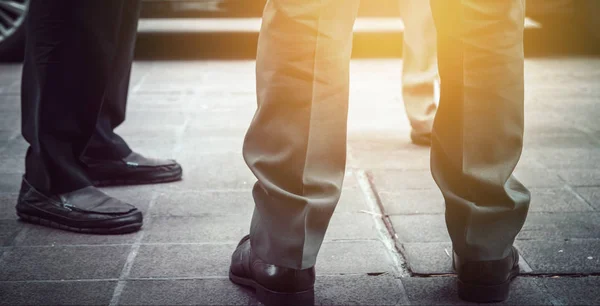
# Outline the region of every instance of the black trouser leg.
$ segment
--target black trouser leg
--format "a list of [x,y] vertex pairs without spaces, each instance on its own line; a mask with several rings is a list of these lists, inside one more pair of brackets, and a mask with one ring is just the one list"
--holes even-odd
[[85,156],[97,159],[120,159],[130,154],[131,150],[125,141],[118,135],[113,130],[125,121],[126,106],[130,81],[130,76],[137,33],[137,28],[140,10],[140,0],[129,0],[124,1],[123,10],[121,18],[121,26],[114,64],[114,69],[109,80],[107,89],[94,134],[85,152]]
[[26,179],[39,190],[50,193],[63,193],[91,185],[80,164],[80,158],[94,131],[109,79],[113,71],[119,33],[122,8],[127,1],[119,0],[32,0],[26,29],[28,39],[23,71],[22,92],[22,132],[24,137],[30,144],[26,158]]

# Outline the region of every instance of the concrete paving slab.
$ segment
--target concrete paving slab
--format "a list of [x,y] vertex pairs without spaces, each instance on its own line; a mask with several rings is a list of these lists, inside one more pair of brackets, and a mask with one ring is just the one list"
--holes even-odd
[[431,214],[443,214],[445,211],[445,206],[442,194],[439,189],[422,189],[410,190],[409,189],[396,192],[380,192],[379,195],[387,215],[393,215]]
[[237,243],[241,238],[249,233],[250,225],[251,215],[247,215],[233,214],[229,215],[223,214],[207,214],[203,216],[187,217],[174,217],[170,216],[160,217],[153,217],[149,225],[144,228],[145,235],[142,241],[144,243],[213,243],[222,242]]
[[413,273],[425,275],[430,274],[442,274],[453,273],[451,256],[452,252],[452,247],[451,243],[445,242],[435,242],[431,243],[406,243],[402,244],[403,254],[406,259],[409,271]]
[[191,277],[196,278],[220,276],[225,278],[228,274],[231,255],[235,249],[236,244],[149,244],[141,245],[132,267],[130,275],[131,278],[174,278]]
[[593,186],[600,187],[600,171],[595,165],[591,165],[590,168],[582,170],[583,169],[577,169],[559,170],[558,172],[560,177],[571,186]]
[[437,214],[433,215],[399,215],[389,216],[397,236],[397,240],[402,243],[412,243],[445,242],[450,242],[450,239],[446,225],[444,214]]
[[0,305],[103,305],[108,305],[111,300],[112,294],[117,283],[116,281],[64,281],[27,282],[0,282]]
[[315,288],[316,292],[315,297],[316,300],[315,305],[398,305],[399,302],[406,299],[402,290],[399,286],[399,282],[392,276],[384,274],[377,276],[366,276],[362,275],[356,276],[323,276],[318,279]]
[[21,185],[23,173],[0,173],[0,193],[12,193],[10,194],[18,193]]
[[17,234],[23,229],[24,225],[20,222],[16,220],[0,220],[0,246],[8,246],[13,244],[13,241]]
[[0,220],[16,220],[18,217],[15,210],[15,206],[17,202],[18,194],[14,193],[3,193],[5,194],[0,193]]
[[5,252],[0,263],[0,281],[50,280],[71,280],[114,279],[118,278],[131,248],[129,245],[118,245],[114,246],[68,246],[46,247],[24,247],[14,248]]
[[377,187],[377,191],[398,192],[407,189],[436,189],[437,187],[433,179],[429,170],[375,170],[371,172],[372,180]]
[[197,192],[193,191],[185,192],[175,192],[161,193],[157,198],[152,208],[149,213],[154,216],[191,217],[201,217],[210,214],[214,214],[227,215],[232,214],[251,215],[254,209],[254,204],[251,192],[248,190],[233,190],[229,191],[203,191]]
[[248,305],[252,295],[249,290],[245,290],[233,284],[227,279],[184,279],[162,280],[131,280],[127,282],[124,288],[119,301],[119,305]]
[[[474,303],[470,303],[463,301],[458,298],[456,287],[456,277],[425,277],[423,278],[403,278],[402,281],[406,290],[410,302],[414,305],[477,305]],[[501,303],[495,303],[499,305],[553,305],[551,299],[547,298],[544,292],[540,289],[536,279],[530,278],[519,277],[511,283],[511,291],[508,299]]]
[[575,190],[583,199],[587,201],[587,203],[591,205],[595,210],[600,211],[600,187],[579,187],[581,188],[576,188]]
[[523,184],[529,188],[558,188],[562,187],[566,184],[559,176],[557,171],[548,169],[522,168],[518,167],[514,173],[515,177]]
[[555,213],[551,214],[541,213],[531,213],[529,214],[522,230],[517,237],[518,240],[538,240],[551,241],[555,242],[567,239],[597,239],[600,235],[600,225],[598,221],[600,214],[596,212],[592,213]]
[[600,240],[596,239],[572,239],[574,240],[560,241],[518,241],[515,243],[533,270],[532,274],[581,274],[600,273]]
[[331,220],[326,234],[325,239],[332,240],[374,240],[378,238],[377,233],[374,227],[373,217],[371,214],[364,212],[360,213],[344,212],[335,212]]
[[393,273],[393,269],[392,262],[387,255],[388,251],[380,241],[366,240],[368,241],[331,241],[323,243],[316,265],[316,271],[317,275],[341,275],[364,274],[372,273],[376,274],[381,273]]
[[562,188],[556,187],[554,188],[530,188],[531,195],[530,212],[563,212],[567,213],[574,212],[590,212],[594,210],[592,206],[591,206],[569,188]]
[[546,287],[548,293],[550,293],[556,304],[563,305],[596,305],[600,304],[600,282],[600,277],[596,276],[591,276],[589,277],[561,277],[543,278],[538,280],[540,284]]
[[121,245],[132,244],[136,239],[139,234],[134,233],[121,235],[98,235],[82,234],[73,232],[69,232],[57,229],[50,229],[46,227],[34,224],[23,223],[24,229],[19,238],[18,241],[15,241],[15,246],[43,246],[54,247],[80,245]]

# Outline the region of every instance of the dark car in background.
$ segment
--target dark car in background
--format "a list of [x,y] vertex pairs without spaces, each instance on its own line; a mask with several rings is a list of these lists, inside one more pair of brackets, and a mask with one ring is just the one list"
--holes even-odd
[[[558,44],[563,36],[572,38],[575,32],[578,39],[593,41],[592,45],[597,46],[600,39],[600,0],[527,0],[527,14],[530,18],[553,31]],[[143,0],[142,18],[256,18],[260,16],[266,0]],[[29,0],[0,0],[0,60],[15,59],[21,58],[26,37],[23,29],[24,21],[27,15]],[[361,11],[360,16],[375,17],[394,17],[398,11],[396,7],[399,0],[363,0],[361,4]]]

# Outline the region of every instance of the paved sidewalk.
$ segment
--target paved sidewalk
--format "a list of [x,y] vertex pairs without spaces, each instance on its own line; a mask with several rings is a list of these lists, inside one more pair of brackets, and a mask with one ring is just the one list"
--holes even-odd
[[[14,211],[26,146],[20,135],[19,94],[20,65],[0,64],[0,304],[61,304],[164,305],[183,304],[242,305],[257,304],[250,293],[231,284],[227,278],[229,258],[238,240],[247,232],[253,206],[250,191],[254,178],[245,165],[240,152],[245,131],[255,110],[253,61],[158,61],[135,63],[128,117],[119,131],[134,149],[145,154],[178,159],[184,166],[184,181],[172,184],[104,189],[110,194],[133,203],[145,213],[145,226],[139,233],[119,236],[95,236],[69,233],[18,222]],[[348,170],[341,202],[337,208],[317,264],[317,303],[331,305],[462,304],[455,294],[448,255],[451,250],[443,216],[443,201],[429,173],[429,152],[409,144],[409,129],[400,97],[400,60],[361,60],[353,62],[349,125]],[[532,191],[534,197],[527,223],[516,244],[523,254],[525,274],[516,280],[508,304],[600,304],[600,97],[600,59],[584,58],[527,60],[526,147],[516,174]]]

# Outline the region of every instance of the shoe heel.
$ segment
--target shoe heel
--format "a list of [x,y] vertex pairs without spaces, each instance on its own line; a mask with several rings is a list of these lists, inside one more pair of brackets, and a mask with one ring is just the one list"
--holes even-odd
[[461,282],[463,281],[458,280],[458,294],[461,299],[471,302],[484,303],[500,302],[505,300],[509,297],[510,281],[498,285],[488,286],[477,285]]
[[294,293],[284,293],[274,292],[262,287],[258,287],[256,290],[256,294],[258,301],[262,303],[266,306],[314,306],[314,288],[304,292]]

